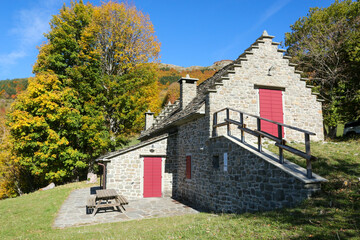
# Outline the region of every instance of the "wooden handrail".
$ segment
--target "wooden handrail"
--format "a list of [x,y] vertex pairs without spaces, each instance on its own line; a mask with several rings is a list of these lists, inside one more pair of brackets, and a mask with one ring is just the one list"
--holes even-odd
[[[217,128],[223,126],[227,126],[227,135],[231,136],[230,125],[231,124],[237,125],[241,132],[241,142],[245,144],[245,132],[254,136],[258,138],[258,151],[262,153],[262,138],[266,137],[267,138],[275,142],[275,146],[277,146],[279,150],[279,161],[282,165],[284,163],[283,150],[285,150],[306,159],[307,169],[307,177],[312,179],[312,171],[311,160],[315,160],[317,158],[311,155],[310,146],[310,135],[316,135],[315,133],[285,124],[274,121],[241,111],[230,108],[224,108],[214,113],[213,120],[213,135],[216,136],[217,134]],[[300,132],[304,133],[305,137],[305,147],[306,151],[304,152],[295,148],[286,145],[286,141],[283,137],[283,127],[289,128]],[[273,135],[262,131],[261,128],[261,120],[263,120],[278,125],[278,136]],[[253,130],[246,127],[246,125],[244,122],[244,115],[256,118],[257,122],[257,128]],[[236,112],[240,114],[240,121],[230,119],[230,111]],[[222,123],[218,123],[218,113],[223,112],[221,111],[226,111],[226,117]]]
[[230,108],[224,108],[220,110],[213,114],[221,112],[227,109],[232,111],[244,114],[248,116],[249,116],[272,123],[283,126],[284,127],[288,128],[301,132],[306,133],[310,135],[316,135],[315,133],[302,129],[292,126],[282,123],[277,122],[269,119],[263,118],[259,116],[252,114],[247,113],[245,112]]

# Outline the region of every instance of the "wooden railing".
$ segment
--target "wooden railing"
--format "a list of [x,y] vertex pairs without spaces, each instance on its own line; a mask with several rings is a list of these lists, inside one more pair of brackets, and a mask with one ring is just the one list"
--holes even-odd
[[[230,108],[224,108],[214,113],[213,118],[213,136],[217,136],[217,128],[223,126],[227,126],[227,135],[231,136],[230,125],[231,124],[237,125],[241,132],[241,142],[245,144],[245,132],[254,136],[258,138],[258,146],[257,150],[262,153],[262,138],[267,138],[275,142],[275,146],[279,147],[279,161],[282,165],[284,162],[283,150],[285,150],[306,159],[307,178],[312,178],[312,170],[311,161],[317,158],[311,155],[310,144],[310,135],[316,135],[315,133],[311,132],[295,127],[274,121],[251,114]],[[288,128],[299,132],[304,133],[305,139],[305,152],[287,145],[286,146],[286,141],[283,137],[283,128]],[[277,125],[278,132],[278,136],[273,135],[265,132],[261,130],[261,120],[269,122]],[[244,119],[244,115],[255,118],[257,123],[256,129],[251,129],[247,128]],[[226,117],[223,122],[218,123],[218,114],[224,111],[226,112]],[[230,111],[234,112],[239,113],[239,121],[234,120],[230,118]]]

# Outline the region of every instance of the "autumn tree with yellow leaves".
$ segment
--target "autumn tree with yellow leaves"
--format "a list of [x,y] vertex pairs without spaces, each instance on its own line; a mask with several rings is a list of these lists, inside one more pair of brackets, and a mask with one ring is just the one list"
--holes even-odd
[[154,28],[148,17],[132,6],[124,3],[108,2],[100,6],[85,4],[81,0],[71,2],[70,8],[64,5],[59,14],[54,16],[50,23],[51,29],[45,36],[49,41],[40,47],[37,61],[34,67],[35,77],[30,80],[28,90],[17,99],[9,115],[9,124],[11,136],[14,144],[12,150],[23,174],[26,175],[27,184],[22,191],[31,191],[50,182],[63,183],[85,174],[89,168],[91,169],[95,159],[100,155],[120,144],[125,143],[128,138],[143,127],[143,114],[148,108],[158,112],[159,105],[155,66],[160,49],[160,44],[154,34]]

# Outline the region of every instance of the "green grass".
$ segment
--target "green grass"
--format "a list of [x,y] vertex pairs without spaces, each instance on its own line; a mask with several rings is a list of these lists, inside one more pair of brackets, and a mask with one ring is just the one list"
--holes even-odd
[[[313,170],[330,181],[323,185],[323,191],[295,208],[252,214],[248,213],[239,215],[231,214],[223,214],[217,215],[206,213],[174,217],[94,225],[61,229],[52,229],[52,224],[59,208],[72,190],[77,188],[89,186],[83,183],[74,183],[57,187],[51,190],[32,193],[17,198],[0,201],[0,233],[1,239],[360,239],[360,184],[358,179],[360,175],[360,141],[347,141],[349,142],[312,143],[312,153],[320,159],[313,164]],[[297,157],[286,154],[286,158],[304,166],[304,161]]]

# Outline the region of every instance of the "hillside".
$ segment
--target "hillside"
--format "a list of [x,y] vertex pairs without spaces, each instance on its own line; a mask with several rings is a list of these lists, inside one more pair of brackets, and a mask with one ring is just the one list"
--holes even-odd
[[10,79],[4,80],[0,80],[0,98],[7,99],[12,99],[16,98],[16,96],[27,88],[28,84],[28,78],[22,78],[18,79],[14,79],[8,80]]
[[[158,77],[159,87],[161,91],[159,97],[163,105],[169,102],[169,101],[174,102],[179,96],[179,87],[177,82],[180,78],[189,74],[193,78],[199,78],[198,84],[204,81],[211,76],[218,70],[232,61],[230,60],[216,61],[213,65],[207,67],[197,66],[183,67],[171,64],[161,63],[159,64],[158,73]],[[20,78],[22,79],[0,80],[0,99],[15,99],[19,93],[25,91],[28,85],[28,78]]]

